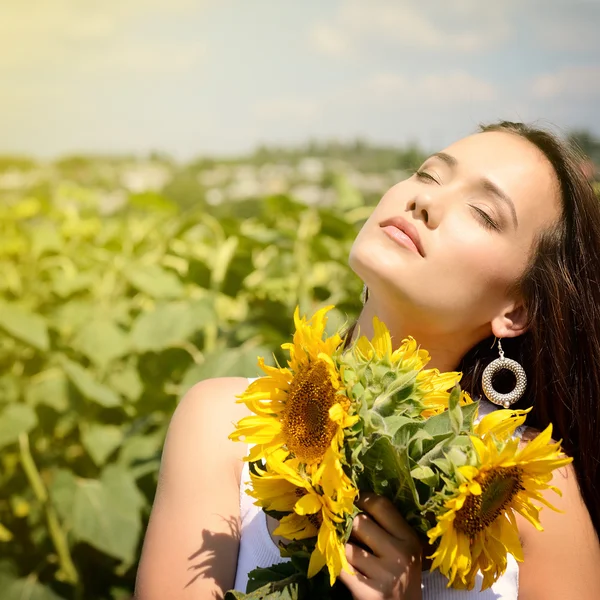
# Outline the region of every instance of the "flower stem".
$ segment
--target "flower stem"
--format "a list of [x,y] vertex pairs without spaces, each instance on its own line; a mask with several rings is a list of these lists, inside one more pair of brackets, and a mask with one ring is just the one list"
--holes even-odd
[[28,480],[37,499],[42,505],[44,509],[49,533],[58,556],[60,567],[59,578],[72,585],[79,586],[79,576],[70,554],[69,548],[65,533],[62,529],[55,509],[51,502],[47,491],[30,451],[29,440],[27,433],[23,433],[19,435],[20,456],[22,465]]

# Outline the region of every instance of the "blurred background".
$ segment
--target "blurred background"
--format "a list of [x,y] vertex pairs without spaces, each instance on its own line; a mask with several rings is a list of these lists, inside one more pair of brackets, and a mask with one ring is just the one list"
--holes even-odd
[[224,0],[137,0],[101,2],[6,0],[0,5],[0,590],[2,600],[130,599],[141,542],[154,493],[164,433],[178,400],[197,380],[224,375],[258,375],[256,355],[286,360],[278,346],[290,338],[294,306],[307,313],[331,302],[330,331],[358,315],[361,284],[346,263],[356,232],[382,194],[418,166],[424,156],[475,130],[478,123],[500,119],[522,120],[550,127],[586,153],[580,164],[591,182],[600,179],[600,2],[596,0],[507,0],[500,2],[409,0],[339,0],[295,2]]

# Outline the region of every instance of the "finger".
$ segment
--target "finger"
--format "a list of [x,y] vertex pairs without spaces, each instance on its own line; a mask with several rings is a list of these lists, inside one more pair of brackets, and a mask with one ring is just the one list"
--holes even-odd
[[353,521],[351,536],[372,551],[372,553],[378,557],[383,557],[392,553],[397,553],[398,549],[395,545],[392,535],[379,526],[375,521],[366,514],[363,513],[356,516]]
[[389,579],[389,572],[383,566],[380,559],[371,553],[352,543],[347,543],[345,547],[346,556],[350,564],[355,570],[369,579],[382,580]]
[[367,513],[386,531],[399,540],[404,540],[414,546],[415,551],[420,546],[420,542],[414,530],[406,521],[390,500],[382,496],[372,493],[368,493],[361,496],[356,505]]
[[351,574],[346,571],[342,570],[338,578],[348,589],[354,598],[366,598],[365,591],[366,590],[372,591],[373,588],[369,585],[369,579],[356,570],[354,574]]

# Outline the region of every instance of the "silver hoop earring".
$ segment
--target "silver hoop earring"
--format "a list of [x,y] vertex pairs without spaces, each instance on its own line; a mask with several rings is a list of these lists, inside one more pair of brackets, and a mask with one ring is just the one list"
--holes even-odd
[[364,306],[368,298],[368,288],[366,284],[364,284],[363,287],[360,297],[360,300]]
[[[500,340],[498,340],[499,354],[499,358],[491,362],[484,371],[482,377],[482,386],[485,396],[493,403],[508,408],[514,403],[519,400],[525,391],[527,383],[527,378],[524,369],[518,362],[504,357]],[[516,383],[515,387],[511,392],[504,394],[498,392],[493,388],[492,381],[493,375],[504,369],[510,370],[516,376]]]

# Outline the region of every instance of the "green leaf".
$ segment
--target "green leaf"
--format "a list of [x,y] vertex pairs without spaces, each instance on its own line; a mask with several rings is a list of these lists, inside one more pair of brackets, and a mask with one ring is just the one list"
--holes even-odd
[[129,364],[122,368],[117,368],[108,375],[108,385],[131,401],[136,401],[140,396],[143,390],[143,384],[140,378],[138,371],[133,364]]
[[153,351],[161,351],[166,348],[188,340],[192,335],[206,324],[216,318],[212,307],[206,301],[192,302],[173,302],[157,306],[153,311],[140,314],[135,321],[131,333],[131,341],[134,348],[140,352]]
[[237,237],[233,236],[225,241],[215,252],[211,266],[211,285],[213,290],[220,290],[226,275],[230,263],[236,251],[239,241]]
[[48,587],[41,584],[34,577],[30,578],[19,578],[17,570],[13,563],[3,560],[0,564],[0,589],[2,593],[2,600],[66,600]]
[[83,445],[96,465],[101,466],[105,463],[107,458],[120,446],[123,439],[123,434],[121,430],[118,426],[92,423],[83,432],[81,439]]
[[178,211],[178,205],[167,198],[153,191],[146,191],[139,193],[133,193],[129,195],[129,204],[133,207],[146,211],[154,212],[175,213]]
[[13,539],[13,535],[11,531],[6,528],[1,522],[0,525],[0,542],[8,542],[12,540]]
[[38,222],[27,230],[31,240],[31,252],[36,259],[43,253],[47,251],[61,253],[63,242],[54,223],[43,223]]
[[365,475],[370,483],[372,491],[385,496],[406,509],[421,508],[418,495],[412,478],[410,474],[410,461],[405,448],[397,448],[393,446],[391,440],[385,436],[377,439],[373,442],[363,456],[362,461],[365,467]]
[[141,265],[137,264],[128,266],[124,271],[124,275],[131,285],[138,290],[158,299],[181,298],[184,292],[183,286],[176,274],[157,265]]
[[246,594],[235,590],[227,592],[224,600],[309,600],[308,589],[308,584],[305,576],[301,574],[295,574],[286,578],[274,582],[268,583]]
[[60,297],[64,299],[76,292],[89,289],[93,284],[97,282],[98,274],[91,272],[79,272],[72,274],[67,274],[62,270],[54,272],[52,280],[52,287],[54,292]]
[[100,479],[88,479],[76,478],[71,472],[64,470],[57,471],[50,489],[54,504],[65,525],[77,541],[85,542],[105,553],[129,564],[134,562],[141,529],[140,511],[144,504],[144,500],[128,471],[117,465],[109,465],[103,471]]
[[133,477],[138,478],[150,472],[156,472],[158,470],[162,447],[164,442],[165,433],[163,429],[145,436],[139,435],[132,436],[126,439],[122,445],[117,459],[117,463],[130,471]]
[[300,574],[295,566],[292,562],[285,562],[271,565],[270,567],[256,568],[249,572],[248,577],[247,592],[252,592],[260,588],[266,584],[276,582],[291,576]]
[[[450,414],[448,410],[444,411],[444,412],[429,418],[425,421],[424,428],[427,432],[434,436],[438,434],[449,433],[452,429],[450,418]],[[472,429],[473,419],[478,407],[478,403],[474,401],[474,403],[459,407],[463,414],[462,419],[463,425],[463,429],[468,431]]]
[[384,418],[385,427],[385,431],[389,436],[393,438],[397,431],[402,427],[409,424],[414,424],[417,422],[415,420],[405,416],[401,415],[392,415]]
[[49,370],[36,374],[31,380],[25,391],[25,398],[27,403],[33,406],[43,404],[52,408],[57,412],[61,413],[67,410],[69,405],[68,381],[63,372],[58,369],[49,369]]
[[360,193],[357,188],[351,185],[347,177],[343,174],[336,174],[334,178],[334,186],[337,193],[336,208],[347,211],[364,205],[364,201]]
[[52,314],[50,321],[52,327],[59,330],[65,336],[69,336],[75,333],[83,325],[96,317],[96,308],[89,302],[74,299],[66,303],[61,304]]
[[97,365],[104,369],[111,361],[117,358],[128,353],[130,349],[127,336],[111,319],[105,318],[100,318],[86,322],[72,341],[72,346],[86,356]]
[[4,447],[17,441],[21,433],[28,433],[37,425],[38,421],[35,411],[29,406],[25,404],[16,403],[7,405],[0,413],[0,448]]
[[430,467],[424,466],[420,466],[411,470],[411,475],[414,479],[418,479],[427,485],[431,487],[435,485],[438,481],[438,477],[435,473]]
[[63,357],[61,361],[63,367],[68,377],[81,393],[85,397],[105,407],[113,407],[122,405],[121,398],[111,389],[95,380],[91,373],[80,365]]
[[49,340],[46,322],[41,316],[15,304],[0,302],[0,327],[15,338],[32,346],[41,351],[47,351],[49,348]]
[[20,395],[20,389],[22,382],[21,378],[11,373],[6,373],[0,376],[0,403],[9,403],[18,402]]
[[451,432],[445,434],[441,434],[431,437],[428,442],[423,444],[418,454],[411,454],[411,457],[417,462],[422,465],[428,465],[436,459],[442,457],[445,448],[455,443],[460,438]]
[[448,411],[452,430],[457,436],[462,429],[463,421],[463,414],[459,404],[460,394],[460,387],[456,385],[450,394]]
[[461,406],[461,409],[463,413],[463,431],[471,433],[473,432],[474,422],[475,417],[478,413],[479,405],[479,400],[467,405]]
[[254,346],[256,347],[235,348],[218,351],[205,357],[205,361],[200,365],[193,364],[186,372],[180,385],[181,389],[186,391],[196,383],[207,378],[233,376],[253,377],[260,376],[264,374],[257,364],[258,355],[265,357],[266,364],[272,364],[272,360],[267,360],[270,355],[270,350],[263,346]]
[[408,455],[415,460],[419,457],[432,445],[433,439],[429,433],[420,428],[412,436],[408,444]]
[[13,262],[2,261],[0,264],[0,272],[2,272],[2,277],[0,277],[0,291],[4,292],[4,291],[8,290],[16,297],[21,297],[23,293],[23,278],[17,266]]
[[401,425],[397,430],[393,437],[393,445],[399,448],[404,447],[408,447],[410,441],[416,433],[422,430],[427,431],[426,426],[429,420],[429,419],[424,422],[419,422],[412,420]]

